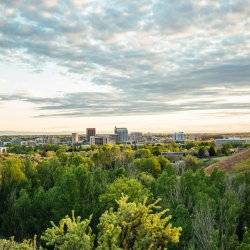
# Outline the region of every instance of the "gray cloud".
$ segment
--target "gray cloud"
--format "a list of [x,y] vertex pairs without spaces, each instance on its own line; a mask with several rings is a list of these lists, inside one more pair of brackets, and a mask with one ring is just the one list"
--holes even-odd
[[[225,92],[207,91],[208,87],[225,87],[227,96],[233,95],[235,89],[248,88],[242,95],[249,95],[250,77],[250,0],[222,1],[200,1],[184,0],[179,1],[153,0],[131,1],[114,0],[58,1],[5,1],[0,2],[0,60],[17,60],[16,53],[25,55],[25,63],[31,63],[35,70],[43,70],[40,61],[53,62],[74,74],[85,76],[90,74],[93,83],[101,86],[106,85],[113,87],[115,93],[84,93],[66,94],[62,97],[54,98],[37,98],[17,95],[12,96],[0,95],[0,101],[16,100],[30,102],[36,105],[42,116],[78,116],[101,115],[142,114],[180,111],[184,110],[233,109],[249,109],[250,101],[244,103],[226,102],[219,105],[215,104]],[[201,101],[192,103],[188,102],[177,105],[169,104],[174,100],[183,100],[197,97],[204,94],[208,98],[214,98],[213,102]]]
[[[216,93],[212,90],[208,91],[203,95],[204,99],[194,99],[190,101],[197,93],[194,92],[192,95],[186,95],[186,101],[185,99],[180,103],[174,103],[174,99],[168,101],[164,99],[164,96],[160,96],[158,99],[152,98],[141,100],[137,98],[131,98],[128,96],[122,94],[117,96],[107,93],[97,93],[83,92],[67,94],[65,96],[54,98],[31,97],[24,94],[8,95],[0,95],[0,102],[11,101],[18,101],[31,103],[35,105],[37,109],[43,113],[36,117],[46,117],[69,116],[75,117],[90,116],[124,115],[156,114],[164,112],[189,111],[199,110],[198,111],[222,110],[227,113],[232,113],[238,110],[237,113],[250,114],[250,103],[225,102],[221,102],[218,93],[213,100],[208,98],[210,94],[214,95]],[[245,92],[236,92],[236,94],[242,94]]]

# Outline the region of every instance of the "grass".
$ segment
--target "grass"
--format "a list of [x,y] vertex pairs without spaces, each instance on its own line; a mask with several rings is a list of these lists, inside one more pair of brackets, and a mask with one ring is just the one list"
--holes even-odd
[[238,163],[234,166],[234,171],[237,172],[242,172],[250,170],[250,159],[246,159],[248,160],[244,160]]
[[227,158],[229,156],[220,156],[216,157],[208,158],[200,159],[201,163],[202,166],[206,167],[208,166],[216,163]]
[[227,172],[240,172],[249,171],[250,169],[250,149],[244,149],[239,152],[227,157],[221,157],[220,159],[216,159],[215,157],[216,162],[208,166],[205,170],[207,174],[212,174],[210,173],[214,170],[213,169],[217,168],[222,171]]

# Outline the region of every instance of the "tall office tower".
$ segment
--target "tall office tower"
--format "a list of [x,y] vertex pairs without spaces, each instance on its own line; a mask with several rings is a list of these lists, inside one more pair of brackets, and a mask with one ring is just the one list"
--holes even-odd
[[79,141],[79,134],[77,133],[72,133],[72,145],[77,144]]
[[86,131],[86,138],[89,143],[90,141],[90,136],[96,136],[96,129],[94,128],[87,128]]
[[185,140],[185,136],[184,132],[177,132],[173,134],[173,140],[177,142],[184,142]]
[[117,128],[116,126],[114,132],[117,136],[117,142],[119,143],[123,143],[128,141],[128,132],[127,128]]

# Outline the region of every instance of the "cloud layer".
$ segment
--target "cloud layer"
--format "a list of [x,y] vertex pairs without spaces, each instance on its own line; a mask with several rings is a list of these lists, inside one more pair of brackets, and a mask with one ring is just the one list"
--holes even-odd
[[[26,94],[18,94],[0,93],[0,103],[15,100],[33,103],[37,109],[37,116],[90,116],[150,114],[192,110],[215,110],[232,114],[244,114],[250,111],[250,0],[244,0],[229,1],[223,0],[203,0],[199,1],[185,0],[176,1],[168,0],[144,0],[138,1],[104,0],[100,1],[90,0],[50,0],[32,1],[2,0],[0,4],[0,61],[13,63],[20,62],[30,66],[38,73],[44,70],[44,63],[52,63],[72,74],[79,75],[83,82],[87,79],[93,84],[101,87],[99,92],[90,92],[66,93],[62,96],[54,98],[30,96]],[[112,91],[108,93],[100,90],[108,85]],[[35,88],[35,84],[30,88]]]

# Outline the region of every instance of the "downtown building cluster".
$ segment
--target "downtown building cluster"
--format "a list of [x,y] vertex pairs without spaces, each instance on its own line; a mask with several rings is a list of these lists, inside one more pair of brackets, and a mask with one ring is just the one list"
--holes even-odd
[[[115,127],[114,132],[113,134],[97,134],[96,132],[96,128],[87,128],[86,131],[85,143],[89,144],[90,145],[100,145],[111,144],[115,144],[120,143],[118,144],[123,144],[127,143],[129,139],[128,130],[127,128],[119,128]],[[80,137],[78,133],[72,133],[72,145],[74,145],[82,143],[79,139]]]
[[135,145],[152,144],[167,143],[173,141],[180,142],[184,142],[186,139],[186,135],[182,132],[175,133],[172,135],[147,133],[143,134],[142,132],[131,132],[129,133],[127,128],[121,127],[115,127],[113,133],[106,134],[102,134],[98,133],[96,128],[86,128],[86,133],[79,133],[75,132],[70,135],[26,135],[28,136],[23,135],[1,136],[0,139],[0,147],[2,151],[6,151],[6,146],[16,145],[33,147],[36,146],[49,145],[47,144],[73,145],[80,146],[78,145],[87,146],[93,145],[118,144],[126,144]]

